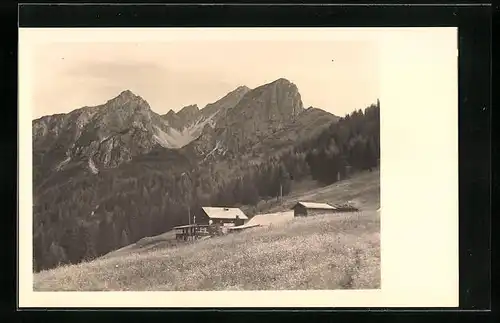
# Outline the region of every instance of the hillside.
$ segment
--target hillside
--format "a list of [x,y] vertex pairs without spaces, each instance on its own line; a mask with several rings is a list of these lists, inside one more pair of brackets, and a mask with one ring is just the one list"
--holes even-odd
[[[372,171],[321,189],[292,192],[286,203],[298,200],[307,200],[321,196],[322,200],[333,202],[340,201],[347,197],[352,197],[365,206],[361,212],[332,215],[321,215],[278,223],[266,228],[258,228],[192,243],[175,246],[172,231],[159,236],[143,239],[134,244],[90,262],[65,266],[34,274],[34,289],[38,291],[102,291],[123,290],[144,291],[189,290],[266,290],[331,289],[369,289],[380,288],[380,216],[376,210],[379,206],[379,171]],[[350,187],[348,194],[344,193],[346,187]]]
[[349,179],[340,181],[330,185],[324,186],[320,183],[312,179],[305,180],[300,183],[296,183],[289,194],[285,196],[281,202],[275,198],[267,200],[261,200],[256,206],[246,206],[241,209],[247,214],[254,214],[280,212],[290,209],[294,204],[300,201],[311,201],[337,204],[349,201],[354,205],[363,210],[376,210],[380,208],[380,170],[376,169],[372,171],[365,171],[358,174]]
[[[262,220],[256,221],[260,224],[265,223],[279,223],[289,221],[290,217],[290,210],[293,205],[300,201],[311,201],[338,204],[349,201],[360,209],[366,212],[371,212],[380,209],[380,169],[370,172],[364,172],[343,181],[327,186],[323,186],[314,180],[306,179],[295,185],[290,193],[280,202],[275,199],[261,201],[255,206],[244,206],[241,208],[250,218],[249,223],[254,223],[253,215],[257,214],[261,214]],[[145,237],[134,243],[104,255],[102,258],[107,258],[119,256],[122,257],[134,253],[139,253],[179,245],[175,240],[175,233],[171,230],[156,236]]]

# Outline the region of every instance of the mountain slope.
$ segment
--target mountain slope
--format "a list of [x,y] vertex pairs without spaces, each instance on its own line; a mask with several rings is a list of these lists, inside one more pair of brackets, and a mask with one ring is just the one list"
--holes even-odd
[[[278,141],[283,140],[297,130],[292,124],[298,121],[297,125],[303,124],[307,117],[300,118],[304,110],[300,94],[296,85],[285,79],[279,79],[273,82],[263,85],[251,90],[245,87],[240,87],[236,90],[242,96],[234,107],[224,103],[225,109],[220,109],[210,127],[205,126],[199,137],[183,148],[186,154],[197,156],[201,163],[224,161],[245,160],[249,154],[255,155],[254,146],[278,131],[284,136],[280,138],[276,137]],[[321,130],[321,126],[329,124],[339,118],[322,110],[323,118],[316,124]],[[213,111],[215,106],[208,105],[204,110]],[[309,137],[306,131],[302,131],[303,139]],[[227,97],[222,100],[229,101]]]
[[251,90],[245,86],[240,86],[215,102],[206,105],[203,109],[199,109],[197,105],[191,105],[184,107],[176,114],[172,109],[166,114],[162,116],[170,126],[179,132],[185,139],[183,146],[197,138],[202,134],[204,127],[208,125],[213,128],[220,119],[226,115],[226,112],[236,106],[244,95]]
[[270,134],[264,137],[251,148],[253,154],[266,154],[266,151],[270,151],[274,152],[281,149],[285,149],[301,141],[307,140],[320,134],[327,127],[338,121],[339,117],[320,109],[310,107],[297,115],[293,121],[286,124],[281,129],[274,131]]
[[300,94],[296,85],[285,79],[279,79],[275,81],[261,86],[245,94],[241,100],[233,109],[229,110],[224,118],[220,119],[216,126],[220,140],[224,142],[228,149],[234,151],[239,152],[245,150],[249,145],[254,144],[267,135],[282,128],[304,110]]
[[33,121],[33,155],[35,171],[42,173],[35,178],[35,182],[40,178],[54,171],[59,171],[79,165],[86,165],[86,170],[96,174],[103,168],[116,167],[125,162],[130,161],[133,157],[147,153],[157,146],[168,148],[179,148],[182,144],[182,136],[172,128],[158,115],[151,110],[149,104],[142,98],[127,90],[102,105],[94,107],[85,107],[66,114],[44,117]]

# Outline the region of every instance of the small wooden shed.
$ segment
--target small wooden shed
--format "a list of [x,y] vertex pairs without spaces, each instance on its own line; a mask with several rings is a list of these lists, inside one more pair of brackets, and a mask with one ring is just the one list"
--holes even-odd
[[301,216],[310,216],[318,214],[322,214],[335,213],[337,212],[336,208],[326,203],[304,202],[299,202],[292,207],[294,211],[294,217]]

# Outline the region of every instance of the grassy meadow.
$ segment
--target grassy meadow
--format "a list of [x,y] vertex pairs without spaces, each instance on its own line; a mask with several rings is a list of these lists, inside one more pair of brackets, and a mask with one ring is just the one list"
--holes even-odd
[[256,228],[247,231],[176,247],[101,259],[86,263],[61,267],[35,275],[34,290],[41,291],[113,291],[234,290],[289,290],[312,289],[374,289],[380,287],[380,250],[379,219],[378,212],[371,212],[347,214],[343,216],[328,215],[296,219],[291,222],[268,228]]
[[[379,171],[363,174],[350,180],[326,187],[290,195],[285,202],[290,205],[296,200],[326,201],[334,203],[352,199],[362,206],[362,212],[331,215],[321,215],[304,218],[294,218],[290,221],[269,226],[253,228],[242,232],[186,244],[172,244],[173,232],[168,232],[160,236],[146,238],[91,262],[65,266],[34,274],[34,291],[188,291],[211,290],[272,290],[339,289],[380,289],[380,216],[377,210],[380,206]],[[277,206],[272,212],[279,211]]]

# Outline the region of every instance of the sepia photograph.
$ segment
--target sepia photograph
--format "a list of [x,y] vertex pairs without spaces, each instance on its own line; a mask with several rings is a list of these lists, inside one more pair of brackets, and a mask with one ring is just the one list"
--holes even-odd
[[377,51],[371,42],[218,41],[172,42],[162,43],[51,43],[40,47],[36,54],[34,80],[36,105],[32,123],[33,149],[33,232],[34,289],[42,291],[92,291],[121,290],[144,291],[355,289],[377,289],[380,285],[380,174],[379,170],[380,144]]
[[[77,296],[97,306],[120,299],[120,306],[146,304],[190,306],[270,304],[325,306],[329,304],[409,304],[417,289],[441,286],[432,297],[419,298],[420,302],[450,303],[456,301],[457,259],[445,260],[443,254],[453,258],[455,247],[424,249],[433,242],[423,236],[439,233],[442,241],[455,241],[455,232],[442,230],[455,224],[453,181],[448,181],[457,169],[451,166],[458,151],[449,142],[455,139],[454,97],[456,74],[456,30],[429,32],[406,30],[316,28],[302,29],[229,28],[73,29],[20,29],[20,121],[25,123],[20,142],[25,172],[20,173],[24,197],[20,199],[20,259],[21,291],[49,307],[50,295],[61,295],[61,301],[78,307]],[[417,84],[436,91],[434,102],[441,110],[414,102],[408,91]],[[430,201],[443,216],[439,218],[415,206]],[[146,298],[140,294],[118,292],[168,292],[160,298]],[[430,164],[422,158],[437,156],[422,152],[422,147],[443,154]],[[432,270],[441,283],[422,282]],[[436,181],[422,190],[422,186],[431,175]],[[439,137],[431,134],[438,124],[442,131]],[[422,239],[408,238],[410,233],[420,232]],[[433,218],[434,227],[427,227],[425,217]],[[49,292],[116,292],[112,293],[53,293]],[[429,72],[436,73],[432,79],[422,78]],[[439,189],[441,201],[435,201]]]

